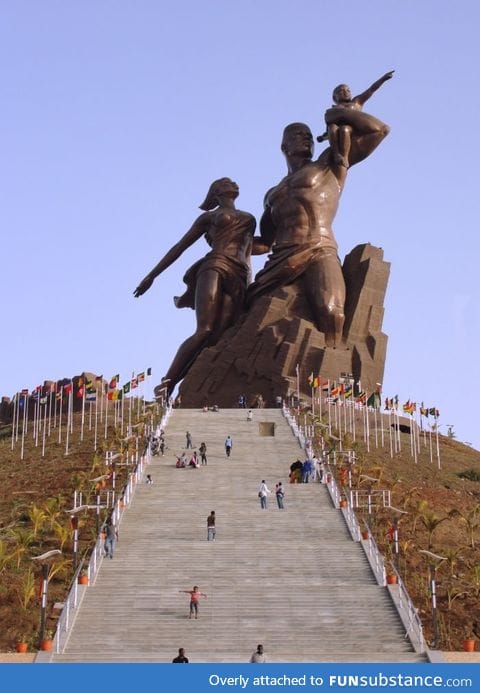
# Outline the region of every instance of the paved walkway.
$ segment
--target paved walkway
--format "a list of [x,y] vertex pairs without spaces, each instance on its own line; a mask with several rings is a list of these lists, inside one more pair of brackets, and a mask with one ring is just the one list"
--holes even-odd
[[[246,662],[258,643],[264,644],[268,662],[379,661],[411,662],[423,660],[413,652],[386,588],[377,586],[360,545],[351,540],[340,511],[333,508],[325,487],[319,484],[288,485],[289,466],[302,452],[279,410],[254,410],[254,422],[246,421],[246,410],[227,410],[207,413],[175,409],[166,429],[167,450],[164,457],[155,457],[148,470],[155,484],[139,486],[120,526],[120,541],[113,561],[104,559],[95,583],[88,588],[64,654],[55,656],[53,661],[169,662],[183,646],[192,662]],[[182,451],[188,429],[197,447],[204,440],[208,447],[208,465],[199,469],[175,469],[175,454]],[[286,487],[285,510],[280,511],[272,495],[267,510],[261,510],[256,491],[262,478],[272,490],[280,479]],[[209,596],[201,600],[199,621],[188,619],[188,595],[178,593],[196,584]],[[206,517],[213,508],[217,515],[217,541],[206,542]],[[260,421],[275,424],[275,436],[259,435]],[[227,460],[223,444],[228,433],[233,437],[233,455]]]

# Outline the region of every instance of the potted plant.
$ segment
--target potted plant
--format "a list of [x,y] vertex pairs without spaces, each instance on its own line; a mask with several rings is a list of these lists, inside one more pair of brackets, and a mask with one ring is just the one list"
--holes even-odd
[[53,631],[48,629],[46,629],[43,638],[40,642],[40,650],[45,651],[49,651],[52,649],[53,645]]
[[17,653],[26,653],[28,650],[29,640],[29,636],[25,634],[21,634],[23,635],[20,635],[16,643],[15,648]]
[[78,578],[78,583],[82,585],[87,585],[89,584],[88,573],[86,570],[82,570]]
[[467,652],[474,652],[475,650],[475,636],[470,632],[467,636],[463,642],[463,650]]

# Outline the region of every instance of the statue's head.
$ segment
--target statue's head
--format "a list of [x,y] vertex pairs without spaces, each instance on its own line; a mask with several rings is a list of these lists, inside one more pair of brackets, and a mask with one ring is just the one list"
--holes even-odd
[[281,148],[286,157],[302,155],[311,158],[313,155],[314,140],[310,128],[305,123],[296,122],[286,126],[283,133]]
[[352,101],[352,96],[351,91],[349,86],[345,84],[341,84],[334,88],[332,95],[332,98],[335,104],[339,104]]
[[216,207],[221,203],[222,198],[227,197],[234,199],[238,198],[239,188],[237,184],[227,177],[216,180],[211,184],[204,202],[200,205],[200,209],[207,211],[213,210]]

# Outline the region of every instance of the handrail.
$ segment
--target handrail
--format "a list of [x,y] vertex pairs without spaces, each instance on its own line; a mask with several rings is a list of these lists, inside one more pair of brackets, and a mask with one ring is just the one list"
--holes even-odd
[[[85,569],[84,565],[85,559],[82,560],[75,573],[66,599],[58,621],[52,651],[58,654],[64,650],[77,610],[81,603],[87,586],[79,585],[78,579],[81,571]],[[150,456],[148,453],[136,462],[123,488],[119,498],[115,501],[112,512],[114,523],[118,528],[126,510],[131,502],[137,484],[142,479],[145,467],[150,461]],[[93,548],[87,568],[88,585],[94,584],[104,555],[104,539],[100,531]]]
[[[390,588],[390,593],[406,631],[404,636],[409,639],[416,653],[424,653],[427,649],[423,633],[423,625],[413,604],[404,583],[396,569],[392,569],[397,577],[397,585]],[[385,559],[378,546],[367,524],[365,523],[368,530],[368,539],[362,540],[361,544],[368,559],[377,583],[382,586],[386,586],[386,578]],[[354,541],[360,541],[360,526],[353,508],[353,491],[350,491],[350,502],[345,508],[341,508],[347,526]],[[342,495],[339,489],[329,464],[325,464],[324,476],[327,488],[334,507],[339,508]],[[295,420],[284,404],[282,411],[294,434],[303,448],[300,438],[301,433]],[[390,506],[390,491],[376,490],[377,496],[381,493],[384,506]],[[332,464],[337,465],[335,456]]]

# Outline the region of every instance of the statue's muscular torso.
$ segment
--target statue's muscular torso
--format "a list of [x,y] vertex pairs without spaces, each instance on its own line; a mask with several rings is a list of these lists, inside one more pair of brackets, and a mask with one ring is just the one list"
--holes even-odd
[[275,245],[292,244],[319,243],[324,247],[337,248],[331,225],[338,207],[341,189],[338,179],[326,163],[325,157],[314,162],[308,163],[298,170],[288,175],[266,194],[265,205],[269,211],[275,230]]

